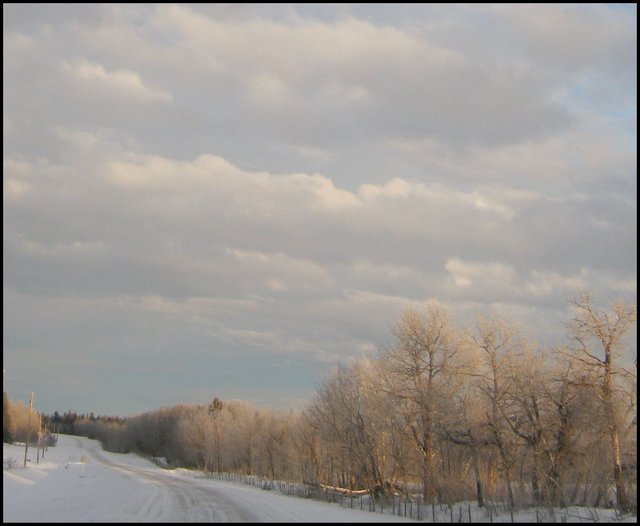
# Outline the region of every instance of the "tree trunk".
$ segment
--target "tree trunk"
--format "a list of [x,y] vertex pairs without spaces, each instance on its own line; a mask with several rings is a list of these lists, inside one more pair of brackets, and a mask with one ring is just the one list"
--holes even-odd
[[484,502],[482,482],[480,472],[476,447],[472,445],[471,450],[472,457],[472,461],[476,483],[476,487],[478,506],[480,507],[484,507]]
[[604,396],[606,407],[614,458],[613,474],[616,488],[617,504],[620,511],[624,512],[628,511],[629,507],[624,481],[624,476],[622,470],[619,437],[615,419],[612,397],[612,373],[611,356],[612,352],[610,348],[605,345],[605,363]]
[[433,481],[433,471],[432,467],[433,459],[433,436],[431,432],[426,432],[424,437],[423,454],[423,496],[426,502],[432,502],[434,494]]
[[535,447],[533,450],[533,457],[531,478],[532,488],[532,493],[533,499],[535,504],[539,504],[542,501],[540,493],[538,477],[538,453]]
[[612,428],[612,443],[614,451],[614,478],[616,487],[617,503],[620,511],[625,512],[629,510],[629,506],[624,483],[624,475],[622,471],[620,455],[620,449],[618,432],[613,423]]

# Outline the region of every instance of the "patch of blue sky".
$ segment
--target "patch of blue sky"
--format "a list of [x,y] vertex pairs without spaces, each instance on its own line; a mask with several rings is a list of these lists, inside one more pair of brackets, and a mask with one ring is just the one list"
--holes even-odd
[[[637,98],[635,90],[625,90],[621,87],[613,86],[596,73],[586,73],[577,78],[575,82],[564,90],[559,96],[563,104],[569,109],[577,113],[595,113],[612,120],[627,121],[635,117],[637,110]],[[617,96],[612,96],[612,90],[618,90]]]

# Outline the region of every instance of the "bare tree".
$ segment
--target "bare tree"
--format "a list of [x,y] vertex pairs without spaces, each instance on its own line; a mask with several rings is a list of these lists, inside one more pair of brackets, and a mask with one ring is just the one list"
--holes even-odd
[[480,357],[480,366],[477,373],[470,375],[476,378],[480,396],[487,402],[483,423],[489,437],[489,441],[497,451],[507,487],[508,502],[511,509],[515,507],[512,478],[516,460],[515,451],[516,447],[509,432],[509,425],[516,416],[509,411],[507,406],[513,387],[509,371],[513,366],[514,357],[521,351],[523,343],[515,328],[494,312],[487,317],[479,315],[477,325],[477,332],[471,336]]
[[572,339],[577,343],[569,357],[582,364],[596,376],[600,392],[599,396],[604,408],[613,457],[613,473],[618,507],[625,512],[630,508],[621,462],[620,432],[616,416],[616,408],[614,402],[614,392],[616,388],[616,377],[627,373],[619,362],[622,339],[636,321],[636,305],[619,299],[612,302],[608,310],[598,310],[594,307],[592,294],[588,291],[583,290],[578,292],[577,298],[570,301],[574,311],[574,316],[568,324]]
[[550,403],[549,413],[547,417],[547,434],[542,434],[543,444],[543,449],[548,461],[548,467],[545,477],[547,489],[547,497],[553,506],[566,506],[566,500],[564,496],[565,472],[571,460],[572,450],[572,437],[575,427],[577,393],[571,381],[572,373],[572,367],[570,363],[558,361],[549,367],[547,380],[542,382],[545,397]]
[[331,482],[352,489],[357,486],[364,486],[368,488],[383,487],[385,465],[384,467],[383,433],[381,428],[384,424],[384,419],[380,416],[379,411],[384,403],[377,391],[369,387],[372,381],[372,364],[364,361],[349,367],[342,365],[337,367],[320,387],[308,411],[324,441],[333,444],[333,448],[328,459],[330,463],[336,462],[337,472],[330,478]]
[[[445,439],[466,449],[469,453],[475,479],[476,497],[479,507],[484,507],[485,491],[481,475],[480,462],[481,447],[491,443],[482,431],[481,424],[481,418],[483,403],[478,396],[474,386],[470,382],[466,382],[455,394],[451,400],[450,410],[444,414],[440,425]],[[474,367],[470,362],[469,366]]]
[[456,338],[447,313],[433,303],[424,315],[414,310],[407,310],[398,323],[394,332],[397,340],[396,345],[389,349],[383,351],[383,357],[386,383],[385,390],[402,416],[406,427],[420,455],[421,467],[420,477],[422,481],[424,499],[428,502],[434,502],[437,476],[434,467],[436,452],[436,428],[440,413],[441,401],[446,395],[449,377],[453,373],[456,356],[462,343]]

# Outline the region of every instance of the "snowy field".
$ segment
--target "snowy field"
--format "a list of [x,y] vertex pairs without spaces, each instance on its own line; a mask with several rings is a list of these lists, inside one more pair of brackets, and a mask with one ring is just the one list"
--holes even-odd
[[[46,451],[45,458],[36,463],[36,450],[29,449],[30,462],[23,469],[24,445],[3,445],[3,522],[374,522],[411,521],[403,517],[346,508],[334,504],[299,498],[232,482],[198,478],[184,470],[165,470],[142,458],[132,454],[123,455],[105,452],[97,441],[84,438],[61,435],[57,446]],[[589,510],[582,507],[556,511],[556,521],[561,522],[609,522],[616,519],[612,510]],[[473,522],[511,522],[509,512],[489,517],[484,510],[464,504],[453,506],[454,521],[469,522],[469,512]],[[514,513],[514,522],[552,521],[549,509]],[[626,517],[624,522],[636,522],[636,517]],[[442,522],[446,517],[440,514],[438,518]]]

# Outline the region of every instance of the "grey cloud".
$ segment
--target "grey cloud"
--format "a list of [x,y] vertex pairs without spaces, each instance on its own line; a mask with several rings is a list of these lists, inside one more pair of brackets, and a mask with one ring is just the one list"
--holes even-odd
[[[334,25],[302,20],[295,25],[273,22],[237,22],[230,28],[217,19],[201,16],[183,6],[158,7],[151,20],[156,21],[141,29],[124,9],[110,22],[89,31],[83,25],[72,26],[68,39],[77,40],[76,55],[81,49],[89,63],[103,64],[107,71],[127,70],[138,74],[164,93],[177,93],[176,99],[192,117],[207,115],[199,131],[217,142],[224,133],[247,139],[268,134],[280,141],[298,140],[321,147],[358,142],[364,133],[370,137],[435,137],[454,143],[502,143],[552,133],[571,124],[571,113],[553,103],[532,74],[492,63],[474,63],[455,52],[399,30],[347,18]],[[74,87],[60,93],[62,108],[81,107],[79,117],[87,117],[81,110],[91,109],[95,125],[127,127],[131,108],[114,106],[107,100],[97,107]],[[250,97],[250,85],[264,79],[256,88],[265,97],[264,78],[287,87],[280,104],[261,110]],[[155,133],[149,136],[165,146],[169,132],[163,121],[175,121],[170,109],[149,115]],[[178,39],[169,45],[154,38],[158,31],[177,32]],[[46,40],[46,45],[63,40],[60,34],[34,36]],[[66,92],[71,93],[75,104],[64,104]],[[133,114],[136,118],[146,118],[137,108]],[[197,110],[191,105],[206,100]],[[80,45],[91,37],[87,48]],[[123,65],[116,68],[114,57]],[[69,53],[60,42],[60,50]]]
[[[206,294],[230,291],[229,283],[241,283],[280,293],[289,289],[321,292],[329,286],[340,288],[333,278],[336,270],[363,260],[386,275],[396,266],[398,279],[412,284],[417,272],[443,274],[445,260],[453,255],[464,259],[502,261],[526,271],[554,269],[566,272],[583,267],[633,272],[636,248],[627,242],[635,211],[633,202],[587,197],[550,198],[542,194],[489,190],[469,192],[395,179],[383,185],[362,185],[356,194],[336,187],[325,176],[304,174],[274,175],[263,172],[244,172],[220,158],[206,155],[188,163],[124,152],[104,164],[77,167],[74,171],[44,170],[40,177],[22,178],[33,186],[27,195],[6,205],[13,215],[6,224],[8,258],[16,258],[15,268],[25,273],[31,264],[60,268],[77,267],[72,277],[102,289],[133,290],[149,293],[158,288],[168,295],[194,296],[199,289]],[[617,265],[608,258],[611,252],[618,253]],[[57,275],[34,271],[35,283],[39,276]],[[93,272],[103,279],[92,279]]]
[[[405,306],[439,301],[470,320],[474,310],[491,305],[525,322],[548,341],[562,339],[567,297],[575,286],[589,286],[602,295],[636,295],[636,157],[633,83],[627,83],[635,32],[623,14],[605,7],[587,7],[565,24],[576,39],[551,56],[561,37],[567,7],[527,7],[524,12],[490,6],[401,6],[394,13],[372,6],[127,6],[4,6],[4,313],[6,362],[27,381],[30,365],[42,356],[60,380],[43,379],[47,371],[33,373],[48,389],[59,390],[83,376],[102,394],[118,372],[125,386],[146,369],[181,396],[205,396],[213,382],[242,399],[231,379],[242,376],[242,359],[256,383],[280,397],[288,384],[303,399],[333,359],[364,356],[390,341],[390,327]],[[149,410],[171,395],[150,392],[142,403]],[[601,15],[601,23],[588,43],[591,22]],[[526,27],[526,13],[536,14],[535,25]]]

